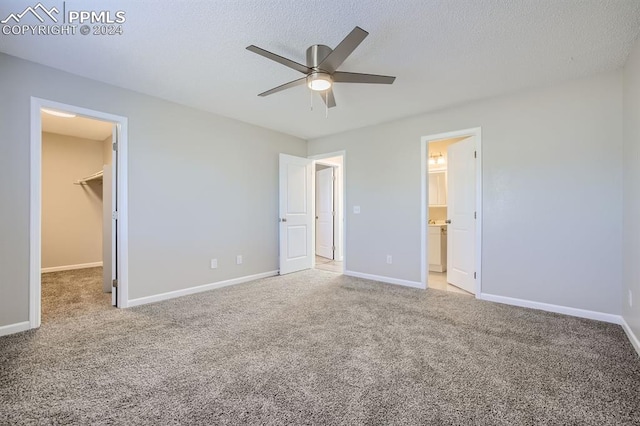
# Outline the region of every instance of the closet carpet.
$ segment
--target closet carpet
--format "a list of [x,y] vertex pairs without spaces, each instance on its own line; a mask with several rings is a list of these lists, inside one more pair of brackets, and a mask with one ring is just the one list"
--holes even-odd
[[449,292],[405,288],[314,270],[261,280],[130,309],[91,309],[66,318],[56,314],[39,329],[0,338],[0,424],[197,425],[226,424],[350,424],[513,425],[640,425],[640,361],[620,326],[482,301]]
[[42,324],[53,320],[73,317],[97,311],[112,309],[110,293],[104,293],[102,289],[102,267],[54,272],[42,274],[41,284],[42,298]]

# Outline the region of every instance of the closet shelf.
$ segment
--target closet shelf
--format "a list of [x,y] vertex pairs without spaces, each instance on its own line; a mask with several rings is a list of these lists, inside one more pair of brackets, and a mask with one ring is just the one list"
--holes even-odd
[[98,181],[102,182],[103,178],[103,171],[98,171],[98,172],[78,180],[73,184],[80,185],[85,185],[89,182],[94,181]]

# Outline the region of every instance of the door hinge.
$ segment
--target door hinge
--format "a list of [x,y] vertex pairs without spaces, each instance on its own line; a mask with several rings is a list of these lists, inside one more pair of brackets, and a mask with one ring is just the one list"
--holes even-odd
[[474,151],[474,158],[477,158],[477,151]]
[[475,271],[474,273],[474,279],[478,278],[477,277],[477,273]]
[[118,149],[118,142],[114,142],[112,145],[113,149],[113,151],[116,151],[117,153]]
[[334,211],[332,211],[332,216],[336,216],[336,212]]
[[334,246],[332,246],[332,251],[335,251],[336,249],[336,247]]
[[112,219],[115,220],[119,220],[119,215],[118,211],[113,211],[112,214]]
[[118,286],[118,281],[117,279],[113,279],[112,282],[112,287],[113,287],[117,288]]
[[474,219],[477,219],[477,213],[478,212],[474,211]]

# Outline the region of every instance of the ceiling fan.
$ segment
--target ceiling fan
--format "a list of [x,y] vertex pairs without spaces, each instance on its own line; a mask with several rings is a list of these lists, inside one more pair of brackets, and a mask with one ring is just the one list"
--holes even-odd
[[302,78],[289,82],[259,94],[258,96],[264,97],[290,88],[305,84],[313,91],[319,92],[328,109],[334,107],[336,103],[332,87],[334,83],[351,83],[392,84],[396,77],[377,75],[336,71],[345,60],[370,33],[356,26],[339,44],[334,50],[325,45],[316,44],[309,47],[306,52],[306,66],[253,45],[247,47],[247,50],[251,51],[288,67],[305,74]]

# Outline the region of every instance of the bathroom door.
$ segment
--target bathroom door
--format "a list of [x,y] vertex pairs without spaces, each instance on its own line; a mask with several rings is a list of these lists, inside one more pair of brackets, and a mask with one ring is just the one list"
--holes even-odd
[[476,293],[475,278],[475,181],[476,172],[475,147],[475,137],[470,137],[449,146],[447,150],[448,160],[447,185],[448,197],[447,214],[448,218],[447,241],[447,281],[451,284],[474,294]]

